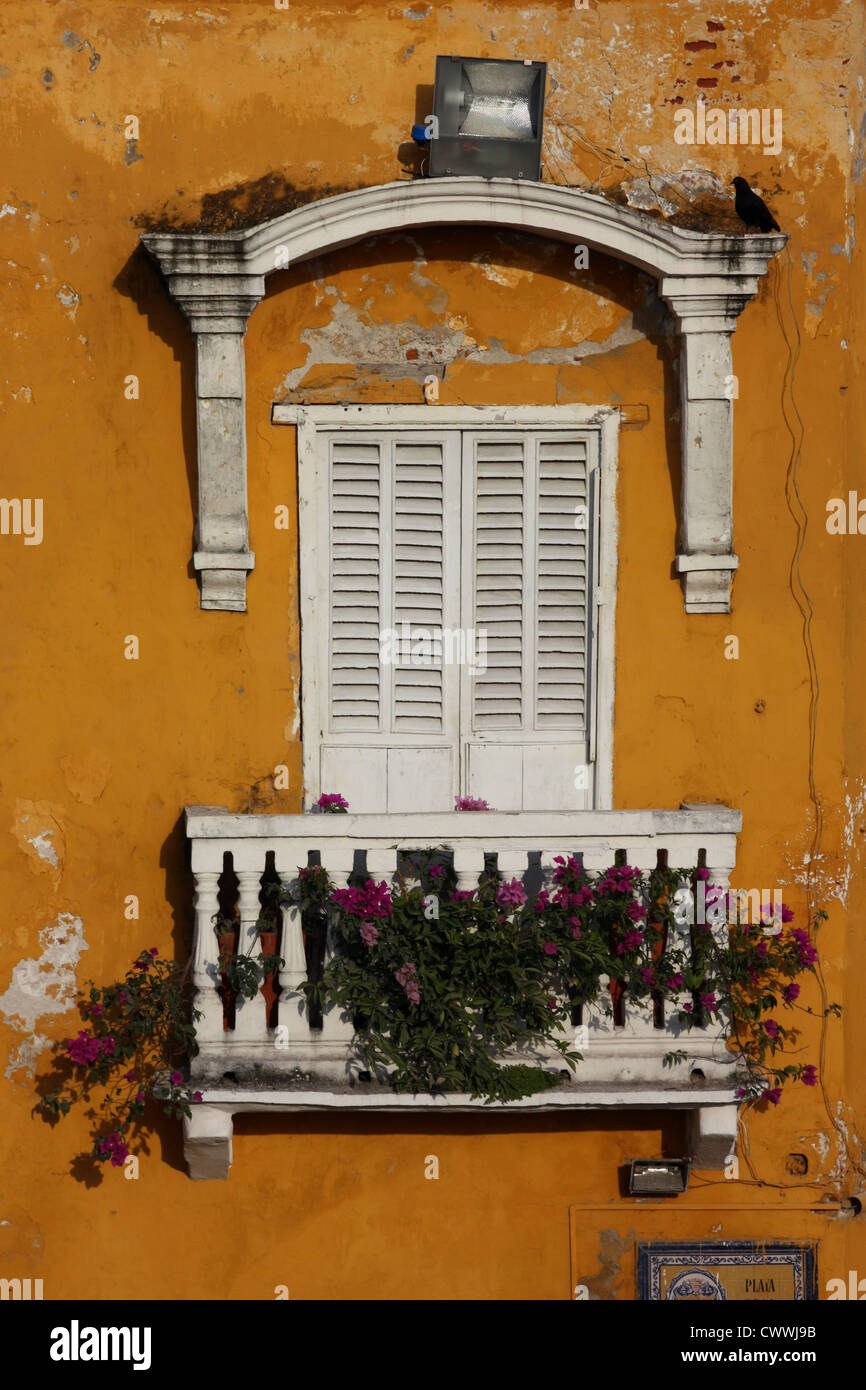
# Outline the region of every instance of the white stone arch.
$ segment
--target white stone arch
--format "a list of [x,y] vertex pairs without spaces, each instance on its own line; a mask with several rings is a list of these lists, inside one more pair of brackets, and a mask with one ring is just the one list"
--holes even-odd
[[687,612],[722,612],[730,610],[730,588],[738,558],[733,554],[732,497],[733,424],[731,339],[739,314],[755,293],[771,257],[785,246],[785,235],[720,235],[690,231],[583,191],[538,182],[463,177],[405,181],[362,189],[319,200],[239,232],[146,233],[141,240],[158,262],[195,335],[198,462],[197,545],[193,561],[201,576],[201,607],[244,611],[246,574],[255,564],[248,542],[243,338],[249,314],[264,295],[267,274],[370,237],[413,227],[485,225],[508,228],[594,248],[657,276],[660,294],[675,313],[681,338],[682,476],[678,570],[682,577]]

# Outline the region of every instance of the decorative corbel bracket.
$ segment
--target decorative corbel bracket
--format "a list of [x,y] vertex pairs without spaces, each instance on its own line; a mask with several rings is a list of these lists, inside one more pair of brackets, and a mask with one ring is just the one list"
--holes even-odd
[[657,276],[661,294],[676,315],[681,336],[682,470],[679,553],[676,558],[687,612],[728,612],[737,557],[733,552],[732,497],[734,379],[731,364],[731,338],[740,312],[754,295],[772,257],[786,245],[784,235],[720,235],[686,230],[580,190],[519,180],[466,177],[425,179],[365,188],[308,204],[254,227],[231,233],[148,233],[141,240],[157,260],[195,335],[197,356],[198,508],[195,566],[200,573],[202,608],[244,611],[246,574],[255,564],[248,538],[243,339],[247,318],[264,293],[268,273],[373,236],[425,225],[501,226],[598,249]]

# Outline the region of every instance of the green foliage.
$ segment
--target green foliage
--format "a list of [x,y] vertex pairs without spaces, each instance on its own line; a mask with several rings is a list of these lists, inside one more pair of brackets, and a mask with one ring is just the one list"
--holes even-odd
[[102,1091],[100,1104],[89,1112],[94,1117],[92,1160],[120,1166],[129,1152],[127,1137],[133,1129],[139,1137],[146,1130],[145,1113],[154,1099],[162,1102],[166,1113],[176,1118],[189,1114],[198,1097],[185,1082],[177,1067],[195,1047],[194,1021],[200,1016],[190,1005],[185,970],[159,957],[156,948],[141,952],[121,982],[102,988],[88,981],[79,1003],[79,1012],[91,1028],[54,1046],[55,1080],[64,1083],[47,1090],[35,1108],[48,1122],[56,1122],[82,1099],[90,1101],[93,1090]]
[[[491,1100],[511,1099],[559,1081],[559,1074],[537,1066],[514,1067],[499,1059],[553,1043],[572,1072],[582,1058],[569,1048],[567,1035],[582,1006],[602,997],[604,975],[632,999],[674,1004],[681,1032],[713,1025],[733,1028],[745,1078],[744,1097],[777,1099],[775,1083],[801,1078],[812,1085],[814,1068],[801,1064],[772,1065],[773,1055],[797,1034],[764,1015],[781,1005],[788,1010],[799,992],[788,983],[813,965],[814,951],[804,933],[732,926],[727,943],[706,926],[679,926],[673,912],[678,887],[706,871],[661,869],[645,874],[624,864],[590,876],[573,859],[557,861],[553,887],[530,902],[517,879],[507,886],[489,874],[475,893],[459,893],[447,853],[430,849],[413,853],[411,872],[392,895],[385,883],[357,885],[334,892],[323,870],[309,871],[300,893],[300,905],[321,915],[328,903],[335,950],[321,978],[302,985],[311,1006],[337,1005],[354,1019],[358,1052],[366,1066],[400,1092],[464,1092]],[[687,1057],[682,1049],[668,1053],[663,1064],[674,1067]]]

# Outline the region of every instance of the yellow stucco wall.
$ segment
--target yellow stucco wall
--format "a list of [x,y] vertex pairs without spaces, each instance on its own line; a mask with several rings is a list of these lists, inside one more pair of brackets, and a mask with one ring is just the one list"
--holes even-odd
[[[744,812],[736,882],[781,885],[803,924],[814,815],[809,800],[809,667],[789,572],[798,532],[786,504],[786,474],[803,420],[797,482],[808,526],[801,564],[820,683],[813,777],[825,814],[817,883],[830,918],[819,939],[829,995],[847,1010],[827,1031],[823,1091],[796,1087],[775,1113],[750,1117],[740,1182],[695,1183],[676,1207],[676,1236],[819,1238],[821,1281],[866,1266],[863,1220],[817,1218],[802,1209],[812,1197],[861,1195],[864,1022],[861,846],[866,830],[862,637],[866,615],[862,538],[826,534],[826,501],[866,485],[862,391],[863,258],[856,227],[863,200],[863,13],[860,4],[791,0],[708,9],[680,3],[437,5],[265,3],[10,4],[0,11],[5,152],[0,233],[7,276],[2,380],[4,496],[44,498],[44,542],[0,535],[0,591],[4,599],[0,980],[4,1052],[0,1274],[43,1277],[46,1298],[269,1298],[281,1283],[297,1298],[567,1298],[576,1278],[604,1297],[633,1298],[632,1240],[671,1235],[664,1216],[620,1200],[618,1166],[681,1144],[680,1121],[652,1115],[534,1121],[483,1117],[445,1122],[238,1120],[229,1185],[188,1182],[176,1125],[163,1123],[135,1182],[110,1168],[97,1188],[69,1176],[69,1157],[88,1140],[80,1114],[51,1130],[31,1114],[44,1040],[72,1032],[59,914],[81,919],[86,946],[76,978],[109,981],[146,945],[184,956],[193,920],[180,812],[186,803],[223,804],[234,810],[299,810],[297,529],[275,530],[274,507],[296,504],[294,430],[269,424],[274,399],[421,402],[419,363],[446,361],[442,403],[641,403],[649,418],[620,434],[620,530],[614,804],[622,809],[719,800]],[[193,349],[188,327],[137,240],[145,225],[222,226],[274,214],[295,200],[406,177],[408,127],[427,112],[436,53],[545,59],[549,65],[545,177],[646,204],[646,177],[683,220],[734,226],[712,184],[688,192],[679,172],[742,173],[764,193],[790,239],[735,332],[735,546],[741,562],[731,615],[686,616],[674,577],[679,469],[675,352],[650,279],[593,251],[588,271],[575,271],[568,248],[517,234],[442,229],[383,237],[275,276],[246,333],[250,522],[255,561],[245,614],[201,612],[191,566],[195,484]],[[784,111],[783,152],[676,146],[672,113],[703,90],[708,100]],[[35,960],[35,1005],[21,1014],[22,963]],[[803,1028],[803,1059],[819,1061],[818,1026]],[[289,765],[292,791],[274,792],[271,771]],[[806,1178],[785,1171],[789,1153],[808,1155]],[[125,895],[140,896],[141,920],[124,920]],[[424,1181],[424,1159],[439,1156],[441,1179]],[[128,634],[140,638],[140,660],[123,659]],[[740,660],[724,660],[727,635],[739,636]],[[124,399],[127,375],[140,378],[140,400]],[[561,360],[571,344],[593,345],[577,362]],[[123,134],[129,114],[140,122],[137,142]],[[406,376],[370,369],[407,361]]]

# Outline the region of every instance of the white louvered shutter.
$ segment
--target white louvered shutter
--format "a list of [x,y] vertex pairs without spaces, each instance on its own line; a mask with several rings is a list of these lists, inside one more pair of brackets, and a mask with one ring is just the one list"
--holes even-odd
[[590,689],[594,608],[592,578],[597,520],[591,481],[595,465],[595,442],[591,433],[486,431],[466,435],[464,446],[464,510],[473,516],[472,534],[464,537],[464,612],[479,634],[486,634],[486,671],[463,677],[466,715],[462,732],[467,790],[503,810],[581,809],[593,805]]
[[[321,790],[342,792],[354,811],[450,810],[459,784],[458,741],[459,669],[442,661],[442,646],[435,634],[459,624],[460,458],[458,433],[338,433],[328,436],[327,518],[319,562],[322,598],[331,597],[327,611],[315,617],[327,626],[325,713],[321,733]],[[403,641],[399,648],[384,635],[397,632]]]

